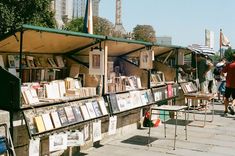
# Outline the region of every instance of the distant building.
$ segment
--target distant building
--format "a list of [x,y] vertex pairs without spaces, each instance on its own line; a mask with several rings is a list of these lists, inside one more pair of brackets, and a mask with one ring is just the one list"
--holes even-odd
[[155,37],[157,38],[157,42],[158,44],[167,45],[172,45],[172,37],[166,36],[162,36],[164,37]]
[[[73,18],[77,18],[84,17],[85,15],[86,5],[86,1],[88,0],[73,0]],[[92,6],[93,12],[93,16],[99,16],[99,4],[100,0],[92,0],[92,4],[93,8]]]
[[[57,26],[60,30],[68,21],[70,21],[75,18],[84,17],[85,15],[86,5],[86,1],[88,0],[53,0],[51,4],[53,5],[51,7],[55,14],[55,18],[57,25]],[[93,10],[93,16],[98,16],[99,14],[99,4],[100,0],[92,0]]]

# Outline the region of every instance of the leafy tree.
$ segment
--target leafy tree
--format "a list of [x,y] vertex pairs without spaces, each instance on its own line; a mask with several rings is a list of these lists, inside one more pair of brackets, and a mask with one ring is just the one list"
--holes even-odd
[[232,55],[234,54],[235,50],[234,50],[230,47],[226,50],[225,51],[224,56],[229,62],[233,60],[233,56]]
[[15,29],[19,27],[23,24],[30,24],[40,26],[50,27],[54,27],[55,25],[54,14],[50,9],[51,4],[51,0],[5,0],[0,2],[0,22],[1,20],[0,29],[0,35],[4,34],[10,31],[14,31]]
[[[94,16],[93,19],[93,30],[94,32],[92,33],[100,35],[111,36],[114,30],[114,27],[112,23],[106,19],[99,17]],[[84,18],[82,17],[80,18],[78,18],[73,20],[69,22],[65,25],[65,29],[68,30],[72,31],[83,32],[83,30]]]
[[151,25],[137,25],[133,30],[133,36],[135,40],[139,40],[149,42],[156,42],[156,40],[155,31]]

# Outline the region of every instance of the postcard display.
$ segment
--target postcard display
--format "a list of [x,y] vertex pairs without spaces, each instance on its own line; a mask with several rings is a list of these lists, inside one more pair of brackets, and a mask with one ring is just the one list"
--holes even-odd
[[[21,102],[17,103],[17,106],[11,107],[18,112],[23,113],[30,140],[29,142],[29,155],[39,155],[39,149],[41,148],[40,139],[44,139],[48,137],[49,141],[49,152],[53,152],[59,149],[67,149],[67,147],[83,145],[92,134],[90,130],[90,123],[96,121],[92,127],[96,129],[95,136],[93,141],[98,141],[101,137],[101,122],[97,121],[102,118],[108,116],[108,112],[103,97],[97,96],[96,87],[83,87],[79,80],[72,78],[66,78],[67,69],[63,56],[58,56],[48,55],[48,57],[32,55],[23,55],[22,60],[22,82],[24,82],[21,87]],[[9,71],[17,77],[19,77],[19,55],[15,54],[8,55],[4,54],[4,60],[2,55],[0,55],[1,66],[3,71]],[[97,66],[97,61],[92,66]],[[102,59],[101,62],[105,62]],[[74,132],[70,130],[76,130]]]

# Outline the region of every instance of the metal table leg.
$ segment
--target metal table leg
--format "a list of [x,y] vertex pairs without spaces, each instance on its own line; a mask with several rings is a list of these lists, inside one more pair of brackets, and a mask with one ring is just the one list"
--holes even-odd
[[176,111],[176,115],[175,126],[175,130],[174,143],[174,151],[175,149],[176,140],[177,134],[177,123],[178,115],[178,111]]

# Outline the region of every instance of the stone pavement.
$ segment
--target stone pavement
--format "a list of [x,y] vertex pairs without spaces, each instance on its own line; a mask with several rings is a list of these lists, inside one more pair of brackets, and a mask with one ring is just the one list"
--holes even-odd
[[[235,156],[235,116],[230,115],[227,117],[222,117],[223,111],[223,105],[215,102],[215,114],[213,123],[207,122],[204,128],[198,126],[203,124],[198,121],[193,121],[192,114],[190,114],[190,126],[188,126],[188,140],[185,140],[184,126],[184,122],[180,122],[177,130],[178,136],[177,134],[176,148],[177,149],[173,150],[174,136],[174,126],[173,122],[169,121],[167,123],[167,136],[168,137],[164,138],[164,128],[163,124],[156,128],[151,129],[151,146],[147,146],[148,132],[148,128],[136,129],[128,130],[122,133],[122,135],[115,135],[111,138],[100,141],[100,147],[97,148],[93,147],[86,150],[82,150],[79,155],[96,156],[157,156],[155,155],[164,156],[173,156],[171,155],[180,156],[211,156],[209,155],[218,156]],[[199,113],[195,116],[202,119],[203,115]],[[211,115],[207,115],[208,119],[210,119]]]

